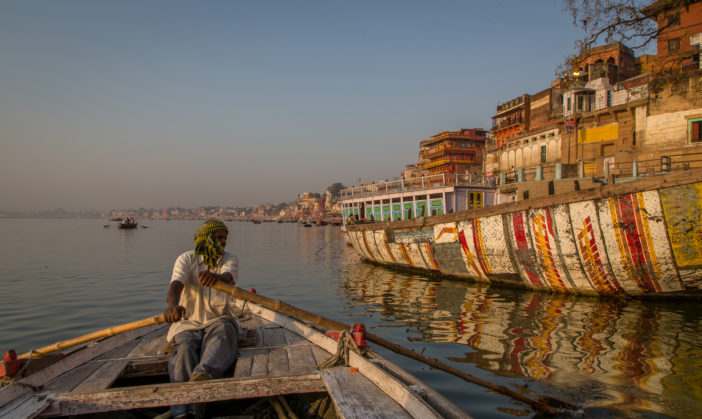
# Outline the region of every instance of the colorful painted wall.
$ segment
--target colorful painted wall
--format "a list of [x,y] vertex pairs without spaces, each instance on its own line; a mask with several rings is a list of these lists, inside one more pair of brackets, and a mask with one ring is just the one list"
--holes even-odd
[[363,257],[379,263],[426,270],[481,281],[515,285],[532,289],[558,292],[597,295],[687,294],[702,289],[702,182],[669,188],[576,202],[430,226],[425,230],[403,232],[387,230],[348,232],[353,245]]

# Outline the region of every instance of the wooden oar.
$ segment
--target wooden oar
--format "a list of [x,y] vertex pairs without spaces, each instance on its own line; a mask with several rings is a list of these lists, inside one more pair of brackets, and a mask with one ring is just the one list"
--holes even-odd
[[121,325],[116,326],[93,332],[89,334],[64,341],[58,342],[18,356],[18,359],[27,359],[31,356],[36,357],[55,351],[67,348],[101,338],[115,335],[140,328],[166,322],[163,315],[156,316],[144,319]]
[[[366,332],[366,339],[383,346],[395,352],[409,357],[459,377],[467,381],[494,391],[525,403],[543,413],[554,414],[558,411],[543,400],[535,400],[508,388],[474,376],[444,363],[436,359],[430,358],[380,337]],[[211,287],[235,297],[249,301],[314,323],[327,328],[342,330],[349,330],[349,326],[303,310],[281,301],[269,298],[238,288],[234,285],[217,282]],[[572,408],[568,403],[557,400],[550,399],[559,404],[559,408],[567,407]]]

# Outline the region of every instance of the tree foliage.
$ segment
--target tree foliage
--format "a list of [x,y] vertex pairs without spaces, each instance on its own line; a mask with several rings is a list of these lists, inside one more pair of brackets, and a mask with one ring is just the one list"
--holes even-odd
[[340,191],[345,188],[343,184],[341,183],[336,182],[329,186],[327,189],[333,199],[337,199],[340,195]]

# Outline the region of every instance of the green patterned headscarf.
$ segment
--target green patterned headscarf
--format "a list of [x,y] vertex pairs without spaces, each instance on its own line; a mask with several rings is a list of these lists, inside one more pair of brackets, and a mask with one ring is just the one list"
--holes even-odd
[[200,226],[195,236],[195,254],[203,257],[203,262],[207,265],[210,270],[215,270],[217,262],[221,257],[224,251],[224,248],[214,234],[220,231],[228,231],[226,225],[220,221],[213,219],[211,219]]

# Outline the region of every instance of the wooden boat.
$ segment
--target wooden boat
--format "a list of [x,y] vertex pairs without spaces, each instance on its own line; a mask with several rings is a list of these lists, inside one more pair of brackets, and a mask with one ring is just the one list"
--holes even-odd
[[[697,297],[702,289],[702,169],[692,169],[661,175],[649,176],[627,182],[469,210],[412,219],[371,223],[346,224],[347,234],[357,252],[366,260],[376,263],[448,276],[546,291],[592,295]],[[351,214],[359,214],[357,206]],[[378,195],[368,199],[380,200]]]
[[39,367],[48,358],[37,358],[28,364],[38,370],[0,389],[0,417],[46,417],[105,414],[125,410],[130,415],[147,415],[151,417],[167,413],[169,405],[197,403],[204,417],[255,412],[268,408],[284,417],[294,417],[292,411],[307,417],[363,417],[468,418],[466,414],[439,394],[403,370],[369,350],[364,356],[353,351],[349,352],[349,366],[319,367],[338,350],[338,342],[318,329],[280,312],[243,300],[237,300],[242,330],[240,338],[239,356],[234,368],[224,378],[198,382],[170,383],[167,374],[167,360],[172,349],[165,340],[168,324],[154,324],[141,327],[96,341],[68,352],[63,356],[50,357],[51,365]]
[[137,228],[138,224],[137,222],[130,218],[130,219],[123,218],[120,223],[117,224],[118,228],[123,229],[132,229]]

